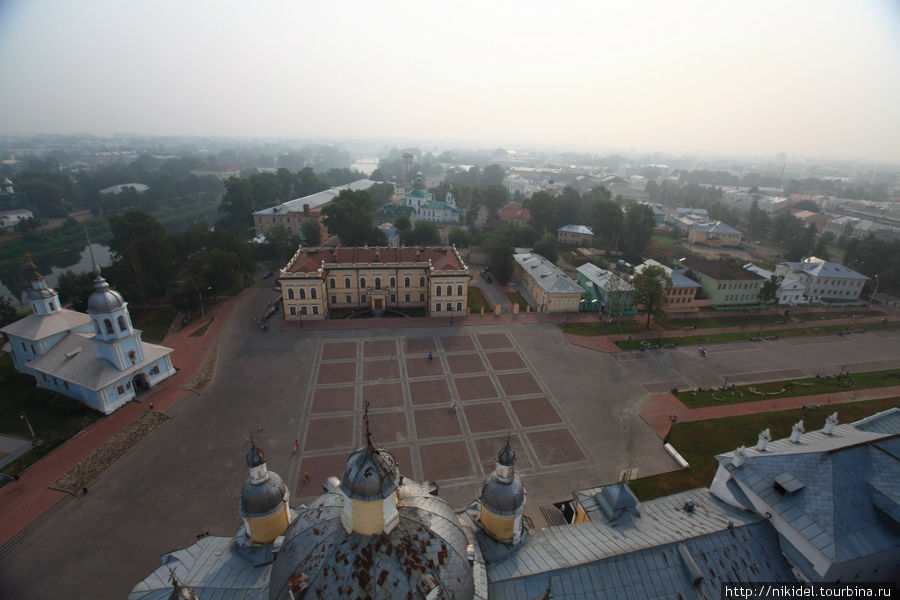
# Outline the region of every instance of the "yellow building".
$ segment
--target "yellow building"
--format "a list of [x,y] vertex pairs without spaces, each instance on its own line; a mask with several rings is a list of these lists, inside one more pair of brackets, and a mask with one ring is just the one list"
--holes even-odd
[[695,223],[690,226],[688,234],[688,240],[693,243],[705,244],[715,246],[739,246],[741,242],[741,232],[726,224],[720,221],[707,221],[709,222]]
[[345,247],[319,248],[300,248],[279,274],[285,320],[324,319],[331,309],[371,309],[377,314],[389,309],[424,308],[429,316],[448,316],[468,313],[468,284],[471,276],[455,247],[390,248],[374,247]]

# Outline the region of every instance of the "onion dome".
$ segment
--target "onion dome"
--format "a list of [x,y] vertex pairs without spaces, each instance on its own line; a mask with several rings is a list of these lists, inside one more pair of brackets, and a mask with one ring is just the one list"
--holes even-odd
[[247,480],[242,487],[240,499],[240,509],[241,516],[247,517],[260,516],[264,515],[279,507],[283,504],[287,490],[286,486],[280,476],[273,472],[268,472],[266,478],[260,481],[256,481],[252,478]]
[[514,450],[510,447],[509,439],[506,444],[498,453],[497,462],[502,465],[511,467],[515,464],[516,458],[516,454]]
[[393,492],[397,489],[399,476],[397,464],[393,455],[386,450],[373,447],[371,443],[367,443],[364,447],[351,455],[346,466],[340,486],[342,491],[349,497],[356,500],[369,501],[387,498]]
[[302,508],[284,535],[284,541],[272,568],[269,583],[269,600],[288,600],[292,598],[376,598],[382,600],[406,600],[410,598],[438,597],[447,600],[472,599],[475,594],[473,569],[468,560],[469,539],[457,516],[446,501],[431,494],[430,487],[405,478],[398,489],[399,524],[389,532],[370,535],[355,532],[347,534],[341,523],[341,511],[346,500],[340,492],[326,492],[308,507]]
[[110,313],[124,308],[124,301],[122,295],[111,289],[106,281],[99,273],[99,268],[95,272],[97,276],[94,281],[94,287],[95,291],[91,294],[88,300],[88,311],[92,313]]
[[246,457],[247,464],[248,468],[258,467],[266,462],[264,452],[254,443],[252,443],[251,448]]
[[483,506],[496,515],[512,515],[517,513],[525,500],[525,490],[521,479],[516,475],[509,481],[503,481],[496,472],[488,476],[482,485],[479,500]]

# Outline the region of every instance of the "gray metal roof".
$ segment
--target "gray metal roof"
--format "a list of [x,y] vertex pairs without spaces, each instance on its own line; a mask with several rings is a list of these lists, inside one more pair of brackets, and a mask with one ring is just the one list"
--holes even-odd
[[593,231],[588,227],[583,225],[579,225],[569,224],[559,228],[558,231],[587,235],[593,235]]
[[559,268],[544,257],[533,253],[516,253],[513,257],[526,273],[536,281],[540,287],[547,292],[562,293],[579,293],[583,292],[581,287],[564,273]]
[[94,292],[88,297],[88,309],[89,313],[109,313],[121,309],[124,305],[124,300],[121,294],[111,289],[105,279],[98,274],[94,282]]
[[283,600],[289,597],[288,578],[303,573],[310,590],[315,590],[319,597],[404,599],[410,596],[419,597],[430,578],[441,585],[445,598],[472,598],[475,593],[473,570],[468,561],[467,550],[470,539],[457,517],[445,501],[428,493],[431,488],[407,479],[400,487],[398,504],[399,524],[388,534],[365,535],[345,532],[340,520],[344,498],[340,493],[326,492],[306,509],[298,511],[298,515],[285,534],[283,545],[272,570],[270,600]]
[[351,498],[359,500],[368,501],[385,498],[397,489],[399,474],[396,458],[389,452],[381,448],[375,448],[367,443],[364,447],[352,453],[348,460],[341,482],[341,489]]
[[797,444],[786,439],[770,442],[764,452],[751,448],[745,449],[745,459],[741,468],[731,465],[732,453],[718,455],[717,460],[744,486],[767,505],[794,530],[836,564],[872,556],[900,546],[900,535],[886,527],[874,501],[875,490],[883,506],[900,514],[900,461],[896,458],[900,449],[900,433],[889,434],[862,431],[850,425],[838,425],[830,436],[819,430],[803,434]]
[[33,314],[12,323],[0,329],[4,333],[32,341],[36,341],[89,324],[91,319],[89,315],[67,309],[59,309],[58,311],[50,314],[41,315]]
[[239,554],[231,537],[210,536],[202,539],[190,546],[163,556],[161,566],[133,588],[126,600],[168,600],[173,590],[170,568],[174,569],[175,575],[180,583],[191,588],[201,600],[254,600],[266,598],[271,564],[264,561],[252,561]]
[[280,476],[276,472],[268,471],[265,481],[255,482],[249,478],[242,487],[240,499],[240,516],[256,517],[266,515],[282,505],[286,500],[287,488]]
[[[517,579],[493,581],[487,586],[491,600],[513,600],[538,598],[550,587],[554,599],[570,599],[599,598],[630,600],[637,599],[718,599],[721,583],[764,581],[794,582],[794,577],[787,562],[781,554],[776,533],[767,522],[757,522],[664,544],[552,571],[540,572]],[[683,552],[690,556],[703,578],[695,584],[694,575],[686,564]]]
[[482,485],[479,499],[491,512],[501,515],[514,515],[524,503],[526,493],[519,475],[515,473],[510,481],[504,481],[494,472],[487,476]]
[[367,179],[361,179],[342,186],[336,186],[320,192],[287,201],[279,205],[255,211],[253,215],[266,215],[281,214],[289,212],[302,212],[305,204],[312,208],[316,208],[328,203],[338,196],[340,192],[346,189],[356,191],[368,189],[377,182]]
[[852,423],[852,426],[860,430],[876,433],[895,433],[900,432],[900,408],[895,407],[878,413]]
[[142,341],[142,346],[145,360],[121,371],[99,354],[93,334],[77,333],[73,332],[64,337],[45,354],[28,363],[30,368],[89,389],[98,390],[119,380],[128,377],[153,362],[171,353],[172,349]]
[[[494,586],[504,582],[544,573],[559,571],[647,549],[683,541],[690,538],[728,530],[730,521],[736,527],[760,521],[763,517],[727,505],[717,500],[705,489],[696,489],[639,504],[641,517],[635,521],[635,526],[622,528],[600,521],[591,521],[533,531],[507,559],[494,562],[487,566],[492,595]],[[692,513],[682,509],[689,498],[696,505]]]
[[618,291],[625,292],[634,290],[633,286],[617,274],[611,271],[603,269],[591,263],[586,263],[578,267],[577,271],[579,272],[595,285],[606,291]]
[[844,266],[838,263],[827,261],[814,257],[810,257],[798,262],[784,262],[779,265],[785,265],[796,273],[805,273],[813,277],[831,277],[848,279],[865,280],[869,279],[868,277]]

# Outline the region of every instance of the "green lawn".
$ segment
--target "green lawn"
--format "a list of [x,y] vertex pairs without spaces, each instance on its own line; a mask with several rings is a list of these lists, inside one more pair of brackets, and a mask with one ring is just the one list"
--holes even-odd
[[528,308],[528,304],[518,291],[508,291],[504,293],[508,299],[514,304],[518,304],[520,311],[525,312]]
[[178,311],[174,306],[161,306],[157,308],[130,308],[129,310],[134,327],[142,331],[142,338],[146,341],[153,343],[161,343],[170,329]]
[[737,386],[733,389],[706,391],[680,391],[675,395],[682,403],[691,408],[747,402],[768,399],[775,399],[846,391],[850,389],[856,390],[900,385],[900,369],[859,373],[853,373],[851,378],[844,377],[836,378],[837,373],[823,373],[824,378],[810,378],[762,383],[750,385]]
[[805,427],[808,431],[821,428],[827,415],[838,409],[840,422],[849,423],[890,408],[900,406],[900,397],[862,402],[831,405],[815,412],[798,409],[695,422],[677,423],[672,429],[668,440],[689,463],[690,468],[638,479],[628,483],[640,500],[648,500],[677,492],[710,485],[719,463],[713,457],[718,453],[732,451],[740,445],[755,445],[759,431],[770,428],[774,440],[790,436],[792,424],[803,418]]
[[38,442],[38,446],[12,463],[3,468],[3,472],[11,476],[17,475],[90,424],[102,417],[101,413],[88,408],[74,400],[47,390],[38,389],[32,377],[20,374],[14,370],[10,355],[3,355],[0,359],[0,399],[0,433],[27,439],[31,437],[26,421],[19,416],[23,412],[34,429]]
[[607,323],[605,315],[598,315],[597,321],[562,324],[557,325],[559,328],[564,330],[571,334],[587,336],[597,336],[614,335],[618,333],[635,333],[647,331],[643,324],[630,320],[624,320],[618,326],[615,317],[611,323]]
[[485,314],[491,313],[492,309],[483,292],[479,287],[469,285],[468,290],[468,305],[470,314],[480,314],[483,307]]
[[[759,334],[759,330],[745,330],[743,331],[702,335],[703,334],[682,336],[675,338],[663,338],[663,343],[675,343],[679,345],[700,345],[744,341]],[[762,336],[775,335],[779,338],[799,337],[816,335],[835,334],[848,328],[845,324],[825,326],[810,326],[799,328],[771,330],[763,327],[761,331]],[[851,325],[853,330],[861,329],[866,331],[883,330],[891,330],[900,328],[900,322],[894,320],[893,322],[858,324]],[[615,344],[624,350],[635,350],[640,348],[641,340],[620,340]]]

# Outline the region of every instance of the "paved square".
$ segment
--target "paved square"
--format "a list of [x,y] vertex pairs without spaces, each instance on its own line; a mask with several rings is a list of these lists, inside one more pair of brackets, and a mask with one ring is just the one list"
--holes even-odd
[[353,428],[354,416],[342,416],[340,417],[326,417],[310,419],[303,449],[307,451],[314,451],[337,448],[350,448],[353,443]]
[[386,412],[374,412],[369,414],[370,429],[373,435],[373,439],[376,443],[385,445],[395,442],[409,441],[409,436],[407,426],[406,416],[404,412],[391,410]]
[[311,411],[313,414],[331,412],[342,412],[355,410],[354,401],[355,391],[354,387],[335,387],[333,388],[320,388],[315,390],[313,398],[313,402]]
[[412,476],[414,469],[414,465],[412,457],[413,448],[408,445],[395,445],[383,444],[383,447],[393,455],[397,462],[401,474],[408,474]]
[[510,396],[530,394],[537,394],[543,392],[531,373],[515,373],[513,374],[506,374],[498,375],[497,377],[506,395]]
[[376,340],[374,341],[368,341],[364,343],[364,355],[366,358],[375,357],[382,357],[397,356],[397,351],[396,342],[393,340]]
[[433,352],[438,348],[433,337],[423,337],[421,338],[406,338],[404,342],[405,351],[407,355],[416,354],[426,354],[429,352]]
[[459,418],[456,412],[451,412],[448,407],[437,408],[417,409],[415,412],[415,422],[417,437],[419,440],[423,439],[454,436],[462,434],[462,429],[460,425]]
[[[502,435],[485,438],[478,438],[474,440],[476,450],[479,460],[486,475],[494,471],[498,455],[500,451],[505,445],[507,440],[506,435]],[[516,453],[516,460],[515,467],[516,471],[531,468],[532,464],[530,458],[524,450],[524,445],[518,435],[510,435],[510,443]]]
[[464,351],[475,350],[475,345],[470,335],[462,335],[460,336],[449,336],[440,338],[442,347],[448,352]]
[[399,406],[403,406],[403,402],[402,385],[398,382],[389,382],[391,383],[369,384],[363,386],[363,405],[368,402],[372,410]]
[[458,377],[453,379],[459,398],[463,401],[479,399],[498,398],[497,392],[489,376],[476,376],[474,377]]
[[507,370],[516,370],[526,368],[526,365],[517,352],[514,351],[510,352],[491,352],[486,354],[492,369],[496,371]]
[[445,358],[452,374],[479,373],[485,372],[485,368],[484,363],[478,354],[464,354],[460,355],[450,355]]
[[519,421],[523,427],[531,427],[544,425],[554,423],[562,423],[562,419],[546,397],[532,398],[518,400],[512,400],[510,403]]
[[437,358],[428,361],[427,356],[416,358],[406,358],[406,369],[408,377],[428,377],[443,374],[443,369],[441,361]]
[[450,390],[446,379],[434,379],[430,380],[409,381],[409,388],[412,405],[441,404],[445,406],[449,406],[451,398]]
[[396,357],[392,360],[388,359],[368,360],[363,363],[364,381],[370,381],[400,379],[400,359]]
[[[347,451],[325,455],[315,456],[302,456],[300,470],[293,494],[294,497],[300,497],[319,496],[323,491],[322,485],[327,478],[333,476],[342,478],[349,454]],[[309,482],[304,482],[303,471],[309,472]]]
[[481,433],[493,431],[510,431],[512,428],[512,423],[502,402],[489,402],[485,403],[466,404],[461,409],[464,414],[470,429],[473,433]]
[[539,463],[546,466],[585,460],[585,456],[567,429],[550,430],[530,432],[526,435],[535,451]]
[[356,358],[357,348],[357,342],[328,342],[323,345],[322,354],[322,360],[351,359]]
[[477,337],[480,345],[486,350],[491,349],[510,348],[514,347],[511,341],[506,333],[501,332],[499,333],[494,333],[478,334]]
[[452,479],[473,476],[475,472],[469,456],[465,441],[454,441],[432,444],[419,445],[419,449],[423,470],[427,479],[434,480]]
[[354,382],[356,374],[356,367],[355,363],[348,362],[344,363],[326,363],[319,366],[318,376],[316,380],[317,385],[335,383]]

